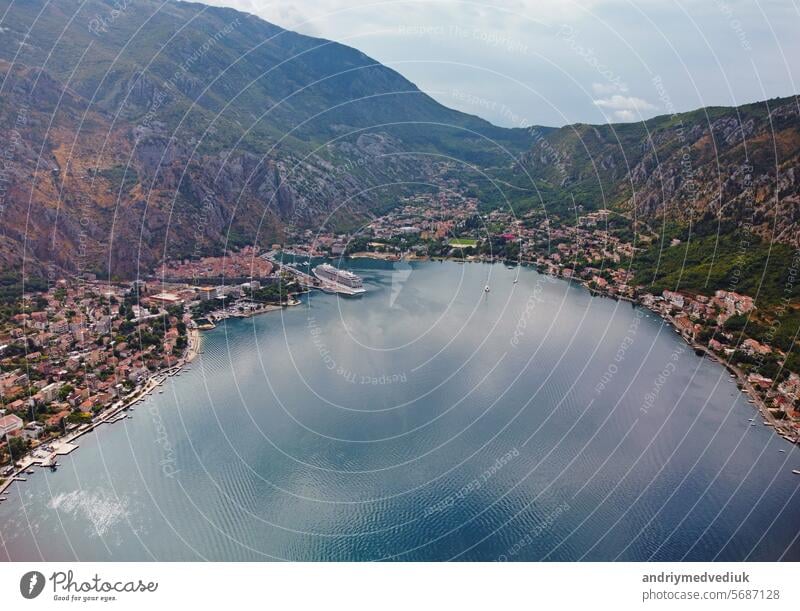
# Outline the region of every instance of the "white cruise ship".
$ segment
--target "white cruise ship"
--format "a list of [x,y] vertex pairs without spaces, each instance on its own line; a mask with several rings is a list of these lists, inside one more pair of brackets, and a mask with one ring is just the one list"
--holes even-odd
[[338,285],[347,290],[340,291],[350,294],[359,294],[365,292],[361,278],[355,274],[345,270],[341,270],[327,263],[323,263],[312,270],[316,277],[324,282],[331,283]]

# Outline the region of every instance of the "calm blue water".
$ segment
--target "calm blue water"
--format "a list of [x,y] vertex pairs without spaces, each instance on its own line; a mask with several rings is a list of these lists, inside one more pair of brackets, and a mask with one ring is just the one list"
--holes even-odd
[[621,302],[591,297],[586,291],[524,269],[450,263],[392,264],[358,263],[370,291],[356,300],[314,293],[299,307],[228,324],[204,336],[204,354],[125,421],[90,434],[56,473],[41,471],[9,490],[10,499],[0,505],[0,558],[7,560],[541,560],[767,560],[800,558],[798,512],[800,455],[761,424],[749,426],[753,411],[722,368],[695,355],[661,320]]

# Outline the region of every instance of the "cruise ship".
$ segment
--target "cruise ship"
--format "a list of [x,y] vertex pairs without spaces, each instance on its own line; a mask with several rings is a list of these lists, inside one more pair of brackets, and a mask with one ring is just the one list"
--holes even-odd
[[[337,292],[343,292],[349,294],[359,294],[365,292],[361,278],[349,271],[339,269],[329,264],[325,263],[313,268],[314,275],[323,282],[330,283],[337,285]],[[345,290],[338,289],[340,287]]]

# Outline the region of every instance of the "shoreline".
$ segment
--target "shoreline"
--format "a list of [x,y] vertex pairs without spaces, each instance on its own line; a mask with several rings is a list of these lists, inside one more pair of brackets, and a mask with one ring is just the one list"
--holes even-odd
[[[40,447],[50,450],[45,457],[35,455],[39,447],[28,454],[18,463],[22,466],[8,476],[0,486],[0,496],[16,481],[24,482],[26,472],[36,466],[54,469],[58,466],[57,457],[69,454],[80,447],[73,442],[104,424],[118,422],[129,417],[126,412],[134,405],[147,397],[170,377],[176,375],[202,352],[202,331],[212,329],[200,329],[193,320],[187,332],[187,348],[183,356],[178,359],[175,365],[151,375],[142,387],[126,398],[122,399],[98,414],[92,422],[81,425],[77,430],[55,439]],[[591,288],[584,282],[576,282],[592,296],[598,296],[631,303],[635,307],[640,307],[656,315],[664,321],[696,352],[720,365],[735,378],[737,389],[748,396],[756,411],[763,419],[763,425],[773,428],[774,432],[789,443],[796,444],[800,442],[800,437],[773,415],[758,392],[747,379],[747,375],[739,368],[716,354],[707,347],[696,342],[678,329],[673,318],[643,304],[640,300],[609,293],[601,289]],[[268,304],[256,310],[235,315],[228,314],[217,319],[224,320],[231,318],[249,318],[301,304],[300,300],[294,299],[284,305]],[[575,279],[538,270],[533,263],[521,262],[519,266],[532,267],[537,273],[573,283]],[[483,263],[496,264],[498,261],[488,261],[441,258],[458,263]],[[438,259],[428,258],[431,262]],[[0,497],[0,502],[7,500]]]
[[150,377],[141,388],[125,398],[117,402],[98,414],[92,422],[81,425],[75,430],[35,448],[18,462],[21,466],[13,473],[7,477],[4,483],[0,487],[0,494],[6,491],[14,481],[27,481],[22,475],[34,467],[49,468],[55,470],[58,466],[57,457],[69,454],[81,447],[74,442],[81,437],[93,431],[98,427],[107,423],[114,423],[127,418],[126,412],[133,405],[143,399],[164,383],[166,379],[179,371],[182,366],[176,365],[168,369],[157,373]]
[[[592,289],[582,282],[580,284],[593,295],[629,302],[635,307],[639,307],[652,313],[667,323],[668,327],[674,330],[696,354],[699,350],[702,354],[696,355],[709,358],[713,362],[723,367],[735,379],[737,388],[741,393],[747,395],[749,402],[754,405],[756,412],[763,417],[763,425],[771,427],[776,434],[788,442],[794,444],[800,443],[800,435],[781,420],[774,416],[759,393],[747,379],[747,374],[728,360],[718,355],[706,346],[697,342],[679,329],[672,315],[664,315],[653,307],[648,306],[638,299],[607,293],[600,289]],[[571,280],[560,276],[554,276],[566,280]]]
[[[97,414],[91,422],[80,425],[76,430],[51,440],[32,450],[15,464],[22,465],[9,475],[2,478],[4,480],[0,485],[0,496],[4,494],[14,482],[25,482],[27,473],[35,467],[55,469],[59,466],[57,457],[67,455],[81,447],[74,441],[90,433],[103,424],[113,424],[131,417],[127,413],[134,405],[147,398],[169,378],[178,374],[202,352],[202,330],[192,320],[192,324],[187,330],[187,347],[185,353],[170,367],[153,373],[141,387]],[[279,310],[286,306],[275,306],[271,305],[236,318],[246,318]],[[300,305],[300,300],[295,300],[286,305]],[[7,498],[0,498],[0,502],[4,502]]]
[[200,325],[193,328],[199,331],[209,331],[217,327],[216,323],[224,320],[233,319],[244,319],[267,313],[281,310],[285,308],[300,305],[301,301],[297,299],[293,299],[284,304],[279,305],[275,304],[265,304],[260,308],[249,311],[237,313],[231,313],[221,310],[211,312],[203,317],[210,322],[206,325]]
[[[556,274],[552,274],[539,269],[535,262],[529,261],[518,261],[517,266],[532,268],[538,273],[565,281],[571,284],[575,283],[589,292],[591,296],[598,296],[631,303],[635,307],[640,307],[647,311],[651,312],[666,322],[693,350],[702,352],[703,356],[722,366],[726,370],[735,378],[737,389],[748,397],[749,403],[753,404],[758,415],[763,417],[763,425],[771,427],[777,435],[792,444],[800,444],[800,435],[784,422],[774,416],[759,393],[747,379],[747,374],[734,364],[716,354],[706,346],[698,343],[680,331],[671,315],[663,316],[659,311],[644,304],[640,299],[616,294],[612,294],[602,289],[589,287],[587,282]],[[429,257],[415,259],[419,261],[448,261],[462,264],[467,263],[497,264],[506,262],[497,260],[484,260],[477,258]]]
[[[619,301],[625,301],[652,313],[666,322],[695,352],[701,352],[702,356],[723,367],[735,379],[737,388],[741,393],[747,395],[749,403],[753,404],[757,413],[763,417],[763,425],[772,428],[777,435],[792,444],[800,444],[800,435],[781,420],[774,416],[759,393],[747,379],[747,374],[728,360],[718,355],[706,346],[697,342],[679,329],[672,315],[664,315],[653,307],[647,306],[639,299],[607,293],[601,289],[591,288],[584,282],[578,283],[593,295],[609,298]],[[554,277],[569,281],[572,279],[556,275]]]
[[[687,344],[696,351],[702,352],[704,357],[708,357],[714,362],[722,366],[735,378],[737,389],[743,394],[747,395],[756,410],[763,418],[763,425],[773,428],[775,433],[790,443],[797,444],[798,440],[795,432],[795,438],[791,439],[793,431],[774,416],[759,393],[747,379],[746,373],[732,363],[722,358],[707,347],[696,342],[679,331],[671,315],[664,318],[674,330],[678,332]],[[636,304],[655,313],[655,311],[640,304]]]

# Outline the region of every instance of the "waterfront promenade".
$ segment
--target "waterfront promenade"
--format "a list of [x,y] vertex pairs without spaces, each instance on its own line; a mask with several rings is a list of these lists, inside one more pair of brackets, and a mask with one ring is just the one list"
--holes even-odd
[[[12,474],[8,475],[0,486],[1,495],[16,481],[25,482],[25,474],[35,467],[56,469],[58,465],[57,458],[69,454],[78,448],[77,440],[103,424],[118,422],[128,417],[127,411],[135,404],[142,400],[164,383],[168,377],[176,375],[187,364],[196,358],[199,353],[202,339],[199,330],[193,326],[188,331],[188,345],[185,354],[171,367],[150,377],[145,383],[130,394],[96,415],[91,422],[80,426],[75,430],[34,449],[19,461]],[[0,503],[4,499],[0,495]]]

